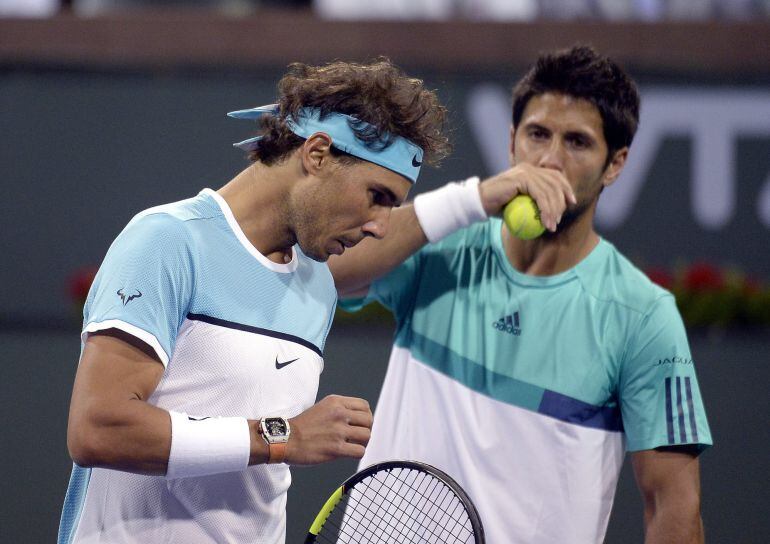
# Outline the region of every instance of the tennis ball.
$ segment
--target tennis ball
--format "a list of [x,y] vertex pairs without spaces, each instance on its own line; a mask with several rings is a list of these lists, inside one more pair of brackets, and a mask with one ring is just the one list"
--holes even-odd
[[513,235],[521,239],[530,240],[538,237],[546,230],[541,222],[539,209],[534,201],[530,196],[522,194],[516,197],[506,205],[503,211],[503,218],[505,223]]

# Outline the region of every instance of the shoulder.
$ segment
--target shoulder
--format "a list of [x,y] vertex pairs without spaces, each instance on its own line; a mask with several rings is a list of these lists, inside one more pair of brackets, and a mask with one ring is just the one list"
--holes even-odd
[[164,247],[193,244],[195,239],[194,232],[200,224],[200,220],[212,219],[221,216],[221,211],[211,203],[204,193],[195,197],[172,203],[151,207],[135,215],[129,222],[118,238],[127,241]]
[[648,315],[655,307],[675,305],[673,295],[653,282],[636,266],[621,253],[609,242],[602,239],[592,255],[575,269],[585,290],[597,300],[615,304],[641,316]]
[[159,205],[143,210],[134,216],[128,225],[130,226],[136,223],[163,225],[183,224],[191,221],[216,218],[222,216],[221,210],[209,195],[210,191],[205,189],[197,196],[176,202]]

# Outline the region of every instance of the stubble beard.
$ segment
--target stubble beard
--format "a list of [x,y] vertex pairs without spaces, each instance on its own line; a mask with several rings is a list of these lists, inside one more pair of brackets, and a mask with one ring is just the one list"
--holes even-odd
[[548,240],[552,240],[557,238],[570,230],[576,222],[586,214],[593,202],[593,200],[589,200],[587,201],[579,202],[578,204],[567,208],[563,214],[555,232],[547,230],[543,233],[542,238]]
[[312,202],[312,198],[302,198],[291,207],[288,214],[293,235],[293,243],[298,244],[304,255],[318,262],[326,262],[330,256],[324,247],[317,247],[313,244],[316,239],[313,234],[318,232],[319,230],[315,217],[311,210],[317,210],[317,206]]
[[318,262],[326,262],[330,256],[324,247],[318,247],[313,243],[316,239],[311,235],[316,229],[312,229],[310,222],[304,218],[300,218],[295,224],[294,231],[294,237],[295,241],[306,256]]

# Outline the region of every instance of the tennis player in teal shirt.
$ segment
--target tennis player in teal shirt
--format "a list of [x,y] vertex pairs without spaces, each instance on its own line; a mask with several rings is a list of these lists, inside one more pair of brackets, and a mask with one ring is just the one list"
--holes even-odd
[[[375,299],[390,309],[398,320],[395,340],[363,466],[395,457],[431,463],[456,478],[477,505],[489,542],[586,544],[603,542],[625,453],[629,453],[643,501],[647,544],[703,542],[698,457],[712,442],[685,330],[672,294],[654,284],[593,228],[594,212],[602,190],[616,181],[623,169],[638,122],[639,97],[635,84],[616,63],[585,46],[543,55],[514,88],[509,171],[479,183],[476,177],[416,197],[414,204],[394,211],[391,232],[382,240],[368,241],[328,263],[345,306],[354,309]],[[533,241],[515,238],[498,217],[504,205],[519,193],[530,194],[538,204],[547,232]]]

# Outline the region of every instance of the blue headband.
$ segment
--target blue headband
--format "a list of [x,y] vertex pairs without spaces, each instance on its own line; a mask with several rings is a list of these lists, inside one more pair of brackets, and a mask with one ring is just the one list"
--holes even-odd
[[[376,130],[372,125],[348,115],[334,112],[329,113],[321,120],[320,109],[305,107],[300,110],[298,118],[287,117],[286,124],[294,134],[306,139],[318,132],[322,132],[331,137],[333,146],[349,154],[384,167],[405,177],[415,184],[419,174],[423,156],[423,149],[401,136],[386,136],[378,143],[367,145],[357,137],[353,129],[366,131],[367,129]],[[279,111],[277,103],[250,109],[230,112],[228,116],[241,119],[257,119],[263,115],[276,115]],[[235,144],[233,145],[247,151],[255,150],[262,135]],[[389,140],[390,144],[384,145]]]

